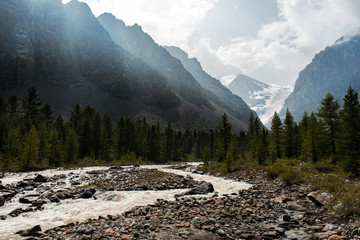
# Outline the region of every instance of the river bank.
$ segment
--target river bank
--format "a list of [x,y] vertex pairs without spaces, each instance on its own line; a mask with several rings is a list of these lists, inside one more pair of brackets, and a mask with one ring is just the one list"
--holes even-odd
[[[90,198],[60,199],[56,209],[51,202],[46,204],[43,210],[32,212],[28,216],[32,221],[33,226],[40,225],[32,231],[22,232],[23,235],[31,235],[29,239],[171,239],[359,239],[356,235],[357,226],[355,222],[349,222],[338,217],[326,207],[327,196],[319,192],[312,192],[310,187],[306,185],[299,185],[287,186],[280,180],[268,180],[263,171],[254,170],[240,172],[235,175],[228,175],[228,179],[189,172],[194,170],[191,166],[170,168],[155,166],[146,166],[141,168],[119,169],[90,169],[80,171],[78,179],[90,178],[76,188],[82,191],[90,188],[96,190]],[[38,213],[51,215],[50,208],[55,213],[61,208],[75,209],[76,204],[72,205],[71,200],[83,208],[91,208],[92,214],[84,214],[85,219],[77,216],[82,209],[70,213],[68,219],[54,226],[41,222],[36,222],[39,218],[34,217]],[[142,191],[138,190],[139,184],[135,184],[138,191],[121,191],[115,183],[127,178],[120,177],[126,170],[132,177],[138,179],[151,173],[152,178],[146,178],[147,190]],[[190,190],[200,186],[202,181],[212,183],[215,191],[201,195],[197,195],[174,198],[174,195],[180,196]],[[177,187],[172,190],[154,190],[157,186]],[[71,187],[71,179],[64,183]],[[103,205],[107,205],[106,210],[99,210]],[[147,202],[142,200],[141,196],[146,196]],[[26,217],[26,212],[17,217]],[[21,229],[32,229],[24,225]],[[111,179],[115,180],[113,184],[109,183]],[[125,194],[133,194],[132,198]],[[121,202],[122,206],[116,205]],[[93,182],[102,183],[98,185]]]

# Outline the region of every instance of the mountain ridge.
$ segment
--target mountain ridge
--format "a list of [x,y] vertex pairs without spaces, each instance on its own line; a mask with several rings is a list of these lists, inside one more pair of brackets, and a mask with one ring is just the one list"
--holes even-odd
[[336,41],[332,46],[329,46],[315,55],[311,62],[300,72],[293,91],[286,100],[279,116],[285,116],[286,109],[289,108],[290,112],[294,115],[295,120],[299,122],[305,110],[309,113],[313,111],[316,112],[320,105],[322,99],[323,99],[329,91],[341,105],[343,102],[343,98],[349,86],[352,86],[356,91],[360,92],[360,57],[360,35],[345,36]]

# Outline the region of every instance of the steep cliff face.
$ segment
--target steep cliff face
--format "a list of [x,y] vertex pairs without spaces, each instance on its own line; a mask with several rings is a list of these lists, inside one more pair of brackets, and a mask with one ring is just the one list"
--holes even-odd
[[148,34],[144,32],[140,26],[136,24],[133,26],[125,26],[124,22],[115,18],[112,14],[106,13],[98,17],[99,21],[102,25],[109,33],[116,44],[125,49],[135,56],[141,59],[165,76],[170,86],[183,98],[187,101],[198,106],[211,107],[202,88],[188,71],[183,66],[178,59],[173,57],[162,47],[157,44]]
[[[176,129],[196,128],[203,129],[215,128],[224,110],[215,100],[209,97],[207,92],[183,66],[179,60],[173,57],[163,48],[158,45],[137,26],[129,28],[123,26],[123,32],[119,31],[120,36],[127,36],[122,40],[113,36],[119,32],[107,30],[92,13],[90,8],[84,3],[73,0],[65,5],[59,0],[1,0],[0,5],[0,95],[4,98],[13,93],[23,96],[31,85],[36,87],[42,100],[52,105],[56,113],[67,113],[77,102],[83,106],[91,105],[101,111],[110,113],[115,121],[120,116],[128,116],[133,117],[142,116],[153,122],[159,121],[163,126],[170,120]],[[246,128],[248,123],[234,115],[229,117],[233,125],[234,132]],[[115,19],[116,26],[122,23]]]
[[284,116],[287,107],[291,111],[297,121],[301,119],[302,114],[306,111],[309,113],[312,111],[316,112],[320,105],[321,100],[324,98],[327,92],[331,92],[342,105],[344,96],[350,84],[356,91],[360,92],[360,37],[359,35],[343,37],[329,47],[317,54],[312,61],[304,70],[300,72],[299,77],[296,82],[294,90],[286,100],[280,114]]
[[176,109],[179,105],[179,100],[174,93],[169,89],[165,78],[142,61],[134,57],[114,43],[108,33],[99,23],[86,4],[74,0],[63,6],[60,0],[5,0],[0,2],[0,89],[4,95],[14,92],[21,95],[30,86],[37,86],[43,100],[53,105],[58,112],[68,111],[73,105],[77,103],[93,105],[103,111],[111,112],[115,119],[121,115],[133,116],[141,112],[153,117],[157,120],[176,120],[177,116]]
[[208,74],[203,70],[199,61],[195,58],[189,58],[187,53],[181,49],[177,47],[163,47],[173,56],[180,60],[186,70],[190,72],[199,83],[206,91],[208,98],[215,104],[216,104],[229,114],[230,114],[241,120],[243,123],[247,124],[250,114],[250,109],[248,105],[238,96],[232,94],[230,90],[223,86],[220,81],[214,78]]

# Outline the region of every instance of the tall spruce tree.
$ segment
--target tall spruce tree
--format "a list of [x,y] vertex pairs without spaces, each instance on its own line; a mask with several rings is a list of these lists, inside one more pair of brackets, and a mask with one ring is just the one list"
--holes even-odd
[[102,124],[102,120],[100,115],[99,112],[96,112],[93,118],[93,133],[91,138],[93,142],[92,147],[93,145],[93,154],[95,158],[96,159],[97,159],[101,158],[101,154],[103,139],[102,141],[103,135]]
[[164,137],[162,151],[162,157],[161,155],[162,162],[165,162],[172,161],[174,148],[174,131],[169,121],[168,124],[164,132]]
[[83,121],[83,113],[80,104],[76,104],[70,114],[70,122],[71,126],[75,131],[78,136],[82,135],[81,134],[82,127]]
[[270,152],[272,160],[275,161],[277,158],[281,158],[282,156],[281,143],[281,139],[282,123],[280,118],[276,112],[274,112],[273,118],[271,124],[271,140],[270,144],[271,144],[270,148]]
[[219,124],[217,129],[218,133],[217,144],[217,156],[219,161],[221,161],[225,160],[226,156],[227,153],[229,149],[232,136],[231,132],[232,128],[231,124],[230,124],[227,116],[225,112],[221,118],[221,120]]
[[3,152],[6,138],[7,138],[8,133],[10,125],[9,122],[9,115],[7,109],[7,105],[5,101],[0,97],[0,153]]
[[18,118],[19,120],[20,108],[20,99],[17,95],[13,94],[11,94],[8,99],[9,111],[9,119],[13,125],[14,126],[16,125]]
[[250,114],[248,130],[249,145],[250,153],[252,160],[256,160],[257,156],[260,138],[260,131],[261,133],[260,124],[258,118],[254,117],[254,115],[252,111]]
[[359,175],[360,159],[360,106],[358,94],[352,87],[349,87],[347,93],[344,97],[344,102],[342,110],[340,112],[342,131],[340,142],[342,156],[345,169]]
[[325,130],[326,136],[327,134],[327,139],[329,139],[329,143],[331,151],[331,154],[335,155],[336,153],[336,139],[338,131],[340,119],[339,112],[340,106],[337,100],[336,101],[331,93],[327,93],[326,97],[322,100],[321,105],[321,106],[318,110],[317,116],[321,119],[324,124]]
[[52,123],[54,119],[52,107],[47,103],[46,103],[40,111],[40,120],[45,122],[48,127]]
[[316,117],[314,113],[312,112],[308,120],[306,131],[302,145],[301,156],[302,159],[314,162],[317,162],[319,159],[319,141],[318,126],[318,122]]
[[283,144],[285,156],[288,158],[293,158],[295,155],[295,124],[294,119],[292,115],[289,110],[290,109],[287,109],[283,125]]
[[32,126],[29,132],[25,135],[25,139],[21,159],[23,162],[23,170],[27,171],[33,169],[38,166],[39,154],[39,140],[37,131],[35,127],[36,126]]
[[30,118],[33,124],[37,124],[39,120],[39,114],[41,103],[41,101],[38,95],[37,91],[35,87],[30,87],[28,90],[28,94],[24,97],[22,101],[22,105],[23,115],[25,119],[28,118]]
[[102,148],[103,146],[102,154],[102,158],[106,160],[106,161],[110,161],[111,159],[112,150],[113,142],[113,127],[112,120],[109,114],[104,114],[103,119],[103,141]]
[[79,149],[78,137],[74,129],[68,127],[66,135],[66,140],[64,146],[64,159],[67,164],[74,164],[76,161],[78,157]]

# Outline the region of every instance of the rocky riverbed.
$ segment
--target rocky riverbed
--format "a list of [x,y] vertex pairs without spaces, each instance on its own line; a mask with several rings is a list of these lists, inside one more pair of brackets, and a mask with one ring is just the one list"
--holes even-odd
[[[326,194],[318,192],[312,192],[309,186],[302,185],[286,186],[279,180],[269,180],[264,177],[264,172],[253,170],[226,176],[232,180],[217,179],[230,183],[244,181],[250,182],[254,185],[249,189],[229,191],[224,194],[217,191],[218,185],[214,182],[215,193],[197,196],[184,196],[186,192],[202,187],[203,191],[210,191],[209,186],[206,182],[198,182],[196,178],[206,179],[212,176],[196,174],[190,174],[186,177],[187,173],[183,171],[182,176],[172,173],[183,170],[163,169],[159,172],[155,172],[154,166],[145,168],[126,170],[132,175],[134,189],[142,188],[143,181],[139,181],[134,179],[154,179],[154,183],[149,180],[146,189],[157,189],[154,184],[158,185],[162,183],[160,179],[164,180],[169,186],[189,188],[179,193],[171,192],[179,198],[166,200],[161,198],[152,203],[130,208],[120,214],[112,214],[102,215],[83,221],[73,222],[49,229],[42,228],[41,225],[33,227],[18,233],[33,239],[333,239],[360,239],[357,235],[357,224],[340,218],[326,208],[326,201],[330,200]],[[113,186],[124,177],[120,174],[115,177],[105,171],[114,171],[114,169],[96,171],[88,172],[83,176],[91,176],[86,186],[78,189],[93,189],[97,191],[120,190],[122,185]],[[96,197],[98,193],[94,193],[92,198]],[[168,176],[173,180],[165,180]],[[106,177],[111,175],[113,179]],[[111,194],[107,196],[111,198]]]

